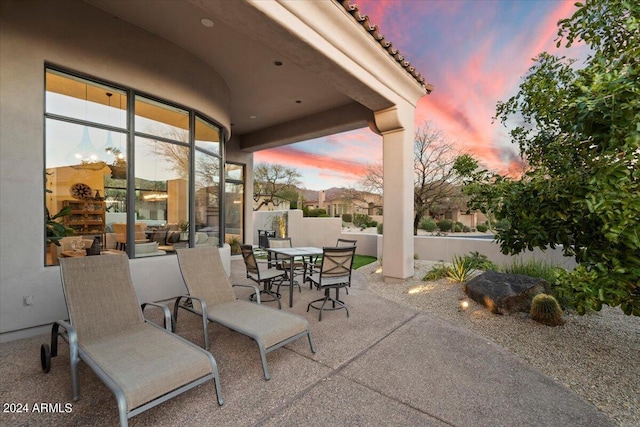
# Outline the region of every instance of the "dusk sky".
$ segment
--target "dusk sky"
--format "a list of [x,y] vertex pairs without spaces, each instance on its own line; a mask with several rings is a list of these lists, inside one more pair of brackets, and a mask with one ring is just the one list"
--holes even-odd
[[[579,58],[580,44],[570,50],[555,47],[558,20],[572,15],[575,10],[574,0],[352,0],[380,31],[416,68],[435,89],[419,101],[415,117],[416,127],[428,121],[462,152],[470,153],[487,167],[505,174],[518,156],[518,147],[510,142],[507,129],[500,122],[492,123],[497,101],[505,101],[516,92],[522,78],[533,64],[532,58],[542,51]],[[367,164],[382,160],[382,139],[367,128],[254,153],[255,162],[276,163],[296,168],[302,175],[303,187],[315,190],[354,186],[364,171]]]

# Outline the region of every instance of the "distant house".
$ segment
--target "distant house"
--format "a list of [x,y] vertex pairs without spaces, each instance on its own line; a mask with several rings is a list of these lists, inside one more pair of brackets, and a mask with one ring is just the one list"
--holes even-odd
[[351,214],[382,215],[382,207],[383,203],[382,196],[376,194],[341,188],[332,188],[317,192],[313,192],[311,196],[307,192],[304,203],[304,206],[314,209],[324,209],[330,217],[339,217],[345,214]]

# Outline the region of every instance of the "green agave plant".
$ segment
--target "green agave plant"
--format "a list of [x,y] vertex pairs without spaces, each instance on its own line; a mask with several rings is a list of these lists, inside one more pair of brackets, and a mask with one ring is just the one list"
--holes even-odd
[[448,273],[448,278],[453,281],[460,283],[467,281],[475,271],[472,263],[470,259],[465,257],[454,256],[451,268]]

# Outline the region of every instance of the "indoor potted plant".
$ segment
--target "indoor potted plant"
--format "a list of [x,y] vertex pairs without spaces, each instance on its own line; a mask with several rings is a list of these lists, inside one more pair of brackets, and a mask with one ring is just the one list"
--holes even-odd
[[66,206],[53,216],[50,213],[49,209],[45,205],[46,246],[52,262],[46,264],[53,265],[57,264],[57,257],[58,259],[57,249],[60,245],[60,240],[65,237],[74,235],[74,229],[67,227],[62,223],[57,221],[60,218],[69,215],[71,211],[71,206]]
[[180,240],[183,241],[188,241],[189,239],[189,221],[179,221],[177,225],[181,233],[180,234]]

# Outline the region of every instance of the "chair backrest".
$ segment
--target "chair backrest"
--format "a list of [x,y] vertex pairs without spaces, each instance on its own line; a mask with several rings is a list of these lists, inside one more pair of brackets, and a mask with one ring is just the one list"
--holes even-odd
[[[177,249],[176,251],[181,272],[190,296],[204,299],[208,307],[218,304],[235,300],[235,295],[230,281],[224,269],[219,252],[219,249],[214,246],[206,245],[197,247]],[[193,304],[197,304],[196,300]]]
[[256,260],[253,251],[253,247],[250,245],[241,245],[241,251],[246,268],[248,274],[256,274],[259,278],[260,271]]
[[126,329],[144,322],[142,311],[131,279],[128,256],[122,254],[107,255],[65,258],[60,259],[60,266],[63,289],[71,324],[75,327],[80,341]]
[[134,224],[135,234],[135,240],[145,240],[147,239],[145,231],[147,227],[147,223],[140,222]]
[[[268,248],[292,248],[292,243],[291,238],[286,238],[268,237]],[[268,261],[273,261],[271,260],[278,261],[279,259],[278,254],[274,254],[268,253]]]
[[268,240],[268,247],[271,248],[290,248],[292,247],[292,243],[291,238],[283,238],[269,237]]
[[347,246],[343,247],[323,247],[323,257],[320,275],[320,279],[325,278],[346,277],[346,281],[350,281],[352,265],[356,248],[355,246]]
[[115,235],[116,241],[116,242],[121,243],[126,243],[126,223],[113,223],[112,226],[113,231]]
[[338,238],[337,241],[336,247],[352,246],[356,246],[357,244],[357,240],[351,240]]

